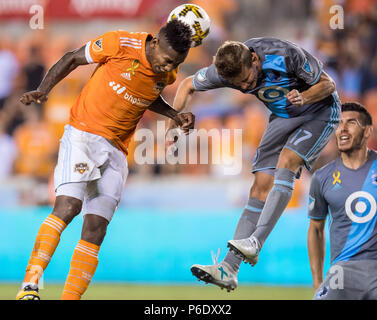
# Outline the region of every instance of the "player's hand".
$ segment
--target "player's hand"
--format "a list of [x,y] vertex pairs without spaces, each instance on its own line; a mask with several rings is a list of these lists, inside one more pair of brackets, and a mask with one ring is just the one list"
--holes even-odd
[[33,102],[40,103],[47,101],[48,97],[47,95],[37,90],[33,91],[27,92],[21,96],[20,101],[24,104],[28,105]]
[[189,134],[189,130],[194,128],[195,120],[195,116],[190,112],[186,112],[188,113],[178,113],[173,119],[178,126],[182,129],[183,133],[187,135]]
[[290,103],[296,106],[303,106],[304,104],[304,99],[302,93],[301,94],[298,90],[294,89],[295,90],[291,90],[286,96],[286,97]]

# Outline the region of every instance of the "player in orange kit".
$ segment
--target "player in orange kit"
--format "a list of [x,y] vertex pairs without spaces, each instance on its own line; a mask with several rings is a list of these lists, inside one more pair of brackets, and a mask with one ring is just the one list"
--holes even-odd
[[190,113],[179,113],[170,107],[162,98],[160,94],[164,87],[175,81],[178,66],[186,59],[191,43],[191,28],[175,19],[165,25],[156,36],[146,33],[137,33],[122,31],[110,31],[74,51],[66,53],[48,72],[37,90],[25,93],[20,100],[26,104],[46,101],[48,94],[54,86],[78,66],[96,62],[100,65],[84,87],[76,102],[71,109],[69,124],[65,128],[60,144],[58,160],[54,175],[56,199],[52,213],[43,222],[38,232],[21,289],[17,295],[16,300],[39,299],[38,282],[49,262],[60,240],[60,235],[73,218],[83,211],[84,217],[81,238],[73,253],[69,274],[66,280],[62,296],[64,300],[78,300],[86,290],[95,272],[98,262],[98,253],[108,225],[119,202],[128,172],[126,155],[129,141],[140,119],[147,109],[166,116],[176,122],[186,134],[194,127],[194,116]]

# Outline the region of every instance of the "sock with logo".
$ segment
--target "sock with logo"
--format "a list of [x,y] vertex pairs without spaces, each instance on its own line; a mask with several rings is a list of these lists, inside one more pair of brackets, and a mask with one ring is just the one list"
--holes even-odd
[[26,272],[22,286],[23,288],[27,285],[38,285],[39,280],[43,274],[51,259],[60,240],[60,236],[63,231],[66,227],[66,223],[55,215],[51,214],[44,220],[41,226],[36,237],[35,243],[26,270]]
[[283,212],[287,206],[291,198],[294,187],[295,178],[296,174],[288,169],[282,168],[277,168],[275,172],[274,181],[273,187],[269,193],[264,207],[257,224],[257,228],[253,234],[253,236],[257,238],[259,242],[261,247],[262,247],[266,239],[274,227]]
[[66,280],[61,299],[64,300],[80,300],[82,296],[88,287],[93,276],[96,270],[98,263],[98,254],[100,246],[96,245],[80,239],[75,249],[71,260],[71,264],[69,273]]
[[[259,199],[253,198],[249,198],[248,203],[245,208],[240,218],[234,234],[233,239],[236,240],[247,238],[255,231],[258,220],[263,209],[265,203]],[[233,252],[229,250],[226,256],[225,255],[224,261],[228,263],[232,268],[233,270],[238,271],[241,263],[242,259],[236,256]]]

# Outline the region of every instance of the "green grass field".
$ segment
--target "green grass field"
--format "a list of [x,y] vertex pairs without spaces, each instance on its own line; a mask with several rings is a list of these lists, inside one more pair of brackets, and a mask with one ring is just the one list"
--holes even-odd
[[[309,287],[287,287],[265,286],[245,286],[241,285],[234,291],[229,293],[214,286],[201,284],[195,285],[149,285],[127,284],[111,284],[93,283],[82,298],[88,300],[234,300],[311,300],[313,295],[313,290]],[[40,291],[41,299],[48,300],[59,300],[63,288],[63,284],[47,284]],[[20,284],[0,284],[0,300],[13,300],[19,288]]]

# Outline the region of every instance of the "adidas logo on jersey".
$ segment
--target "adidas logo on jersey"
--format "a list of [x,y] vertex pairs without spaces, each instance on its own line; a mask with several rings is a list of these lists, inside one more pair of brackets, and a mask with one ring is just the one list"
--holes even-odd
[[127,80],[131,80],[131,76],[130,72],[124,72],[126,73],[122,73],[121,76]]

